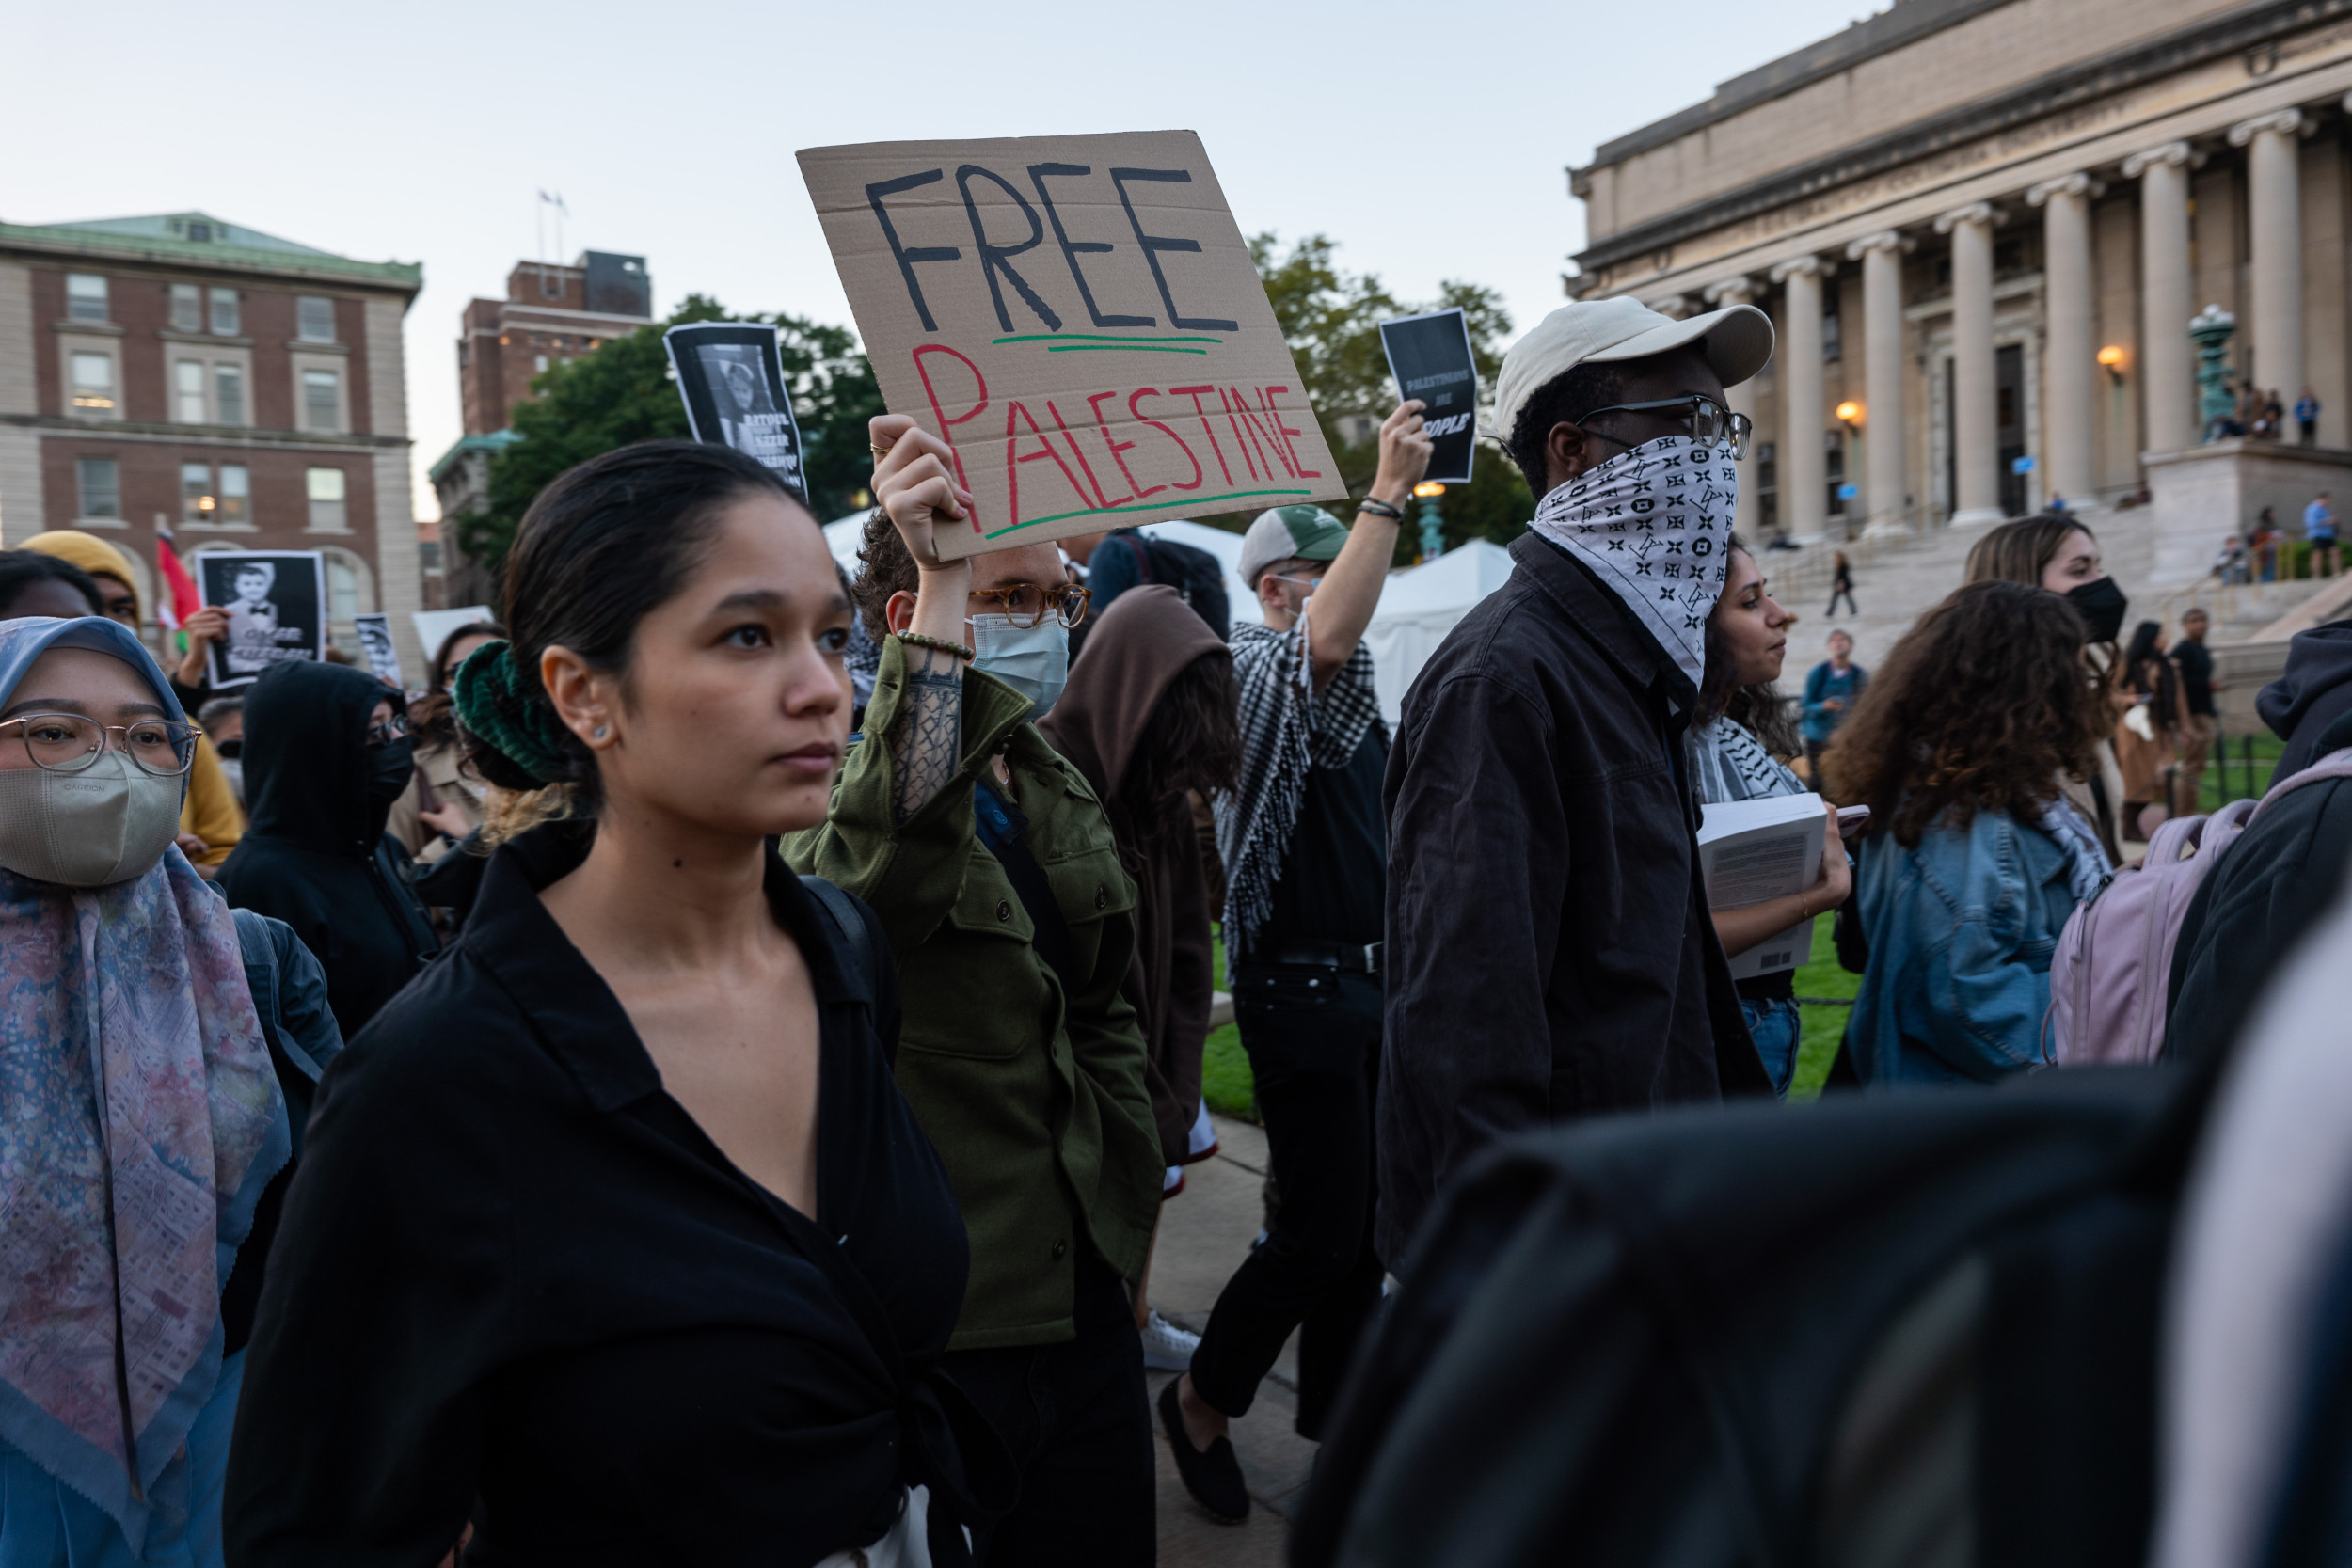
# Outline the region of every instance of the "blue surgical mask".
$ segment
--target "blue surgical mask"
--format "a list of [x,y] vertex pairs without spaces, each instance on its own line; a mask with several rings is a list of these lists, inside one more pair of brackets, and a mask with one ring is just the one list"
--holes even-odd
[[1031,701],[1030,721],[1042,718],[1053,708],[1065,686],[1068,662],[1068,631],[1050,614],[1029,628],[1016,626],[1009,616],[1000,613],[971,616],[972,645],[976,654],[974,667],[1015,689]]

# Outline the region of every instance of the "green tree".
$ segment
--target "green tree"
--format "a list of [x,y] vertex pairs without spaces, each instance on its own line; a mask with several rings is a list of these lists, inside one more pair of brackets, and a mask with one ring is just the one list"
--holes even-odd
[[548,483],[586,459],[638,440],[688,437],[690,433],[678,388],[671,377],[662,337],[671,325],[713,320],[752,320],[780,327],[783,367],[806,450],[804,466],[814,508],[822,521],[853,510],[871,471],[864,425],[883,405],[869,366],[850,330],[784,314],[739,317],[707,297],[693,293],[668,318],[540,374],[531,384],[536,399],[516,409],[513,427],[520,439],[492,456],[488,508],[456,521],[457,543],[464,554],[496,570],[504,558],[523,514]]
[[[1455,307],[1464,309],[1482,387],[1491,390],[1512,323],[1494,290],[1451,279],[1440,284],[1438,300],[1421,305],[1400,301],[1375,275],[1347,273],[1337,264],[1337,245],[1325,235],[1307,235],[1283,253],[1277,235],[1269,231],[1251,238],[1250,248],[1277,318],[1288,340],[1326,439],[1353,495],[1364,493],[1377,469],[1377,436],[1350,444],[1343,436],[1367,417],[1375,423],[1395,407],[1396,392],[1376,326],[1381,320]],[[1505,544],[1522,531],[1534,512],[1534,499],[1520,476],[1497,446],[1481,447],[1471,484],[1449,486],[1438,507],[1448,547],[1475,537]],[[1400,534],[1396,560],[1401,565],[1419,558],[1418,508]],[[1232,514],[1201,520],[1228,528],[1246,528],[1254,514]]]

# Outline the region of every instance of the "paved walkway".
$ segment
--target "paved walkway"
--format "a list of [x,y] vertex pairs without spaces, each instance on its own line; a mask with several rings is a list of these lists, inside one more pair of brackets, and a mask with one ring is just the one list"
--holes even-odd
[[[1159,1559],[1162,1568],[1280,1568],[1287,1546],[1287,1517],[1311,1472],[1316,1446],[1295,1434],[1295,1339],[1262,1388],[1249,1414],[1232,1423],[1232,1438],[1255,1503],[1250,1517],[1241,1526],[1222,1526],[1210,1518],[1185,1494],[1165,1439],[1157,1434]],[[1188,1167],[1185,1191],[1166,1205],[1149,1289],[1152,1305],[1167,1318],[1197,1332],[1204,1325],[1218,1293],[1248,1253],[1262,1221],[1261,1185],[1267,1166],[1263,1132],[1254,1125],[1218,1117],[1219,1154]],[[1152,1372],[1148,1382],[1153,1401],[1173,1373]]]

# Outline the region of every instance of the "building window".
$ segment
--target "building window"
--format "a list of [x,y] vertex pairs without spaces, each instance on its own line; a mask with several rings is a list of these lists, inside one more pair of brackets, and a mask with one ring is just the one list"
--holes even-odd
[[243,525],[249,522],[249,471],[246,465],[228,464],[221,467],[216,518],[223,525]]
[[243,371],[241,366],[222,363],[215,365],[215,421],[224,425],[243,425],[247,423],[243,386]]
[[549,366],[548,356],[545,355],[534,356],[534,373],[543,373],[547,372]]
[[347,552],[341,550],[323,551],[328,603],[328,619],[338,622],[349,622],[364,611],[358,564]]
[[78,515],[84,518],[118,518],[121,517],[118,464],[114,459],[77,459]]
[[234,289],[215,287],[210,291],[210,322],[212,334],[222,336],[239,336],[241,319],[239,296]]
[[109,321],[108,280],[103,275],[69,274],[67,278],[68,314],[71,320],[103,322]]
[[335,467],[311,467],[307,472],[307,489],[309,500],[309,527],[313,532],[347,532],[346,496],[346,476],[344,470]]
[[1828,515],[1841,517],[1847,514],[1847,503],[1841,493],[1845,484],[1846,441],[1842,432],[1832,430],[1825,433],[1826,511]]
[[1842,360],[1842,318],[1839,307],[1840,291],[1834,282],[1822,290],[1824,310],[1821,322],[1823,357],[1826,362]]
[[305,429],[318,432],[333,432],[339,429],[338,395],[339,378],[337,372],[321,370],[306,370],[303,374]]
[[1759,524],[1768,538],[1778,532],[1776,443],[1767,441],[1758,443],[1756,449]]
[[173,329],[183,333],[195,334],[202,331],[202,309],[201,292],[198,286],[191,284],[175,284],[170,287],[171,318]]
[[298,296],[298,336],[302,341],[331,343],[337,341],[334,299],[323,296]]
[[200,424],[207,422],[203,385],[204,368],[201,362],[194,359],[182,359],[175,363],[174,419],[181,423]]
[[212,472],[206,464],[182,464],[183,521],[191,525],[209,526],[214,522],[217,505],[212,485]]
[[76,352],[71,356],[72,406],[78,411],[112,413],[117,407],[113,361],[107,354]]

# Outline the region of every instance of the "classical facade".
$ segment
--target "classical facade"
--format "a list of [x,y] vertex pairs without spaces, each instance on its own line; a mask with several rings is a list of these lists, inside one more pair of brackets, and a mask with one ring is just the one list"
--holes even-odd
[[407,669],[421,666],[408,616],[420,607],[420,565],[410,483],[402,323],[422,282],[419,265],[353,261],[196,213],[56,225],[0,225],[0,546],[50,529],[83,528],[114,541],[132,557],[151,618],[157,524],[169,525],[181,549],[319,549],[326,560],[331,632],[345,649],[358,649],[354,615],[388,612]]
[[[1569,181],[1587,211],[1589,241],[1566,287],[1579,298],[1630,293],[1674,314],[1745,300],[1767,309],[1780,336],[1772,367],[1736,396],[1758,422],[1740,502],[1748,530],[1809,534],[1987,522],[2063,499],[2093,511],[2158,485],[2201,440],[2188,320],[2210,304],[2236,316],[2233,367],[2291,406],[2308,388],[2322,404],[2311,465],[2352,464],[2352,319],[2347,319],[2347,230],[2352,206],[2352,0],[1899,0],[1890,9],[1720,87],[1710,99],[1604,145]],[[2269,499],[2258,483],[2232,492],[2247,509]],[[2248,455],[2249,472],[2277,468],[2275,450]],[[2283,499],[2309,482],[2300,471],[2277,480]],[[2218,518],[2194,522],[2201,540],[2227,530]]]

